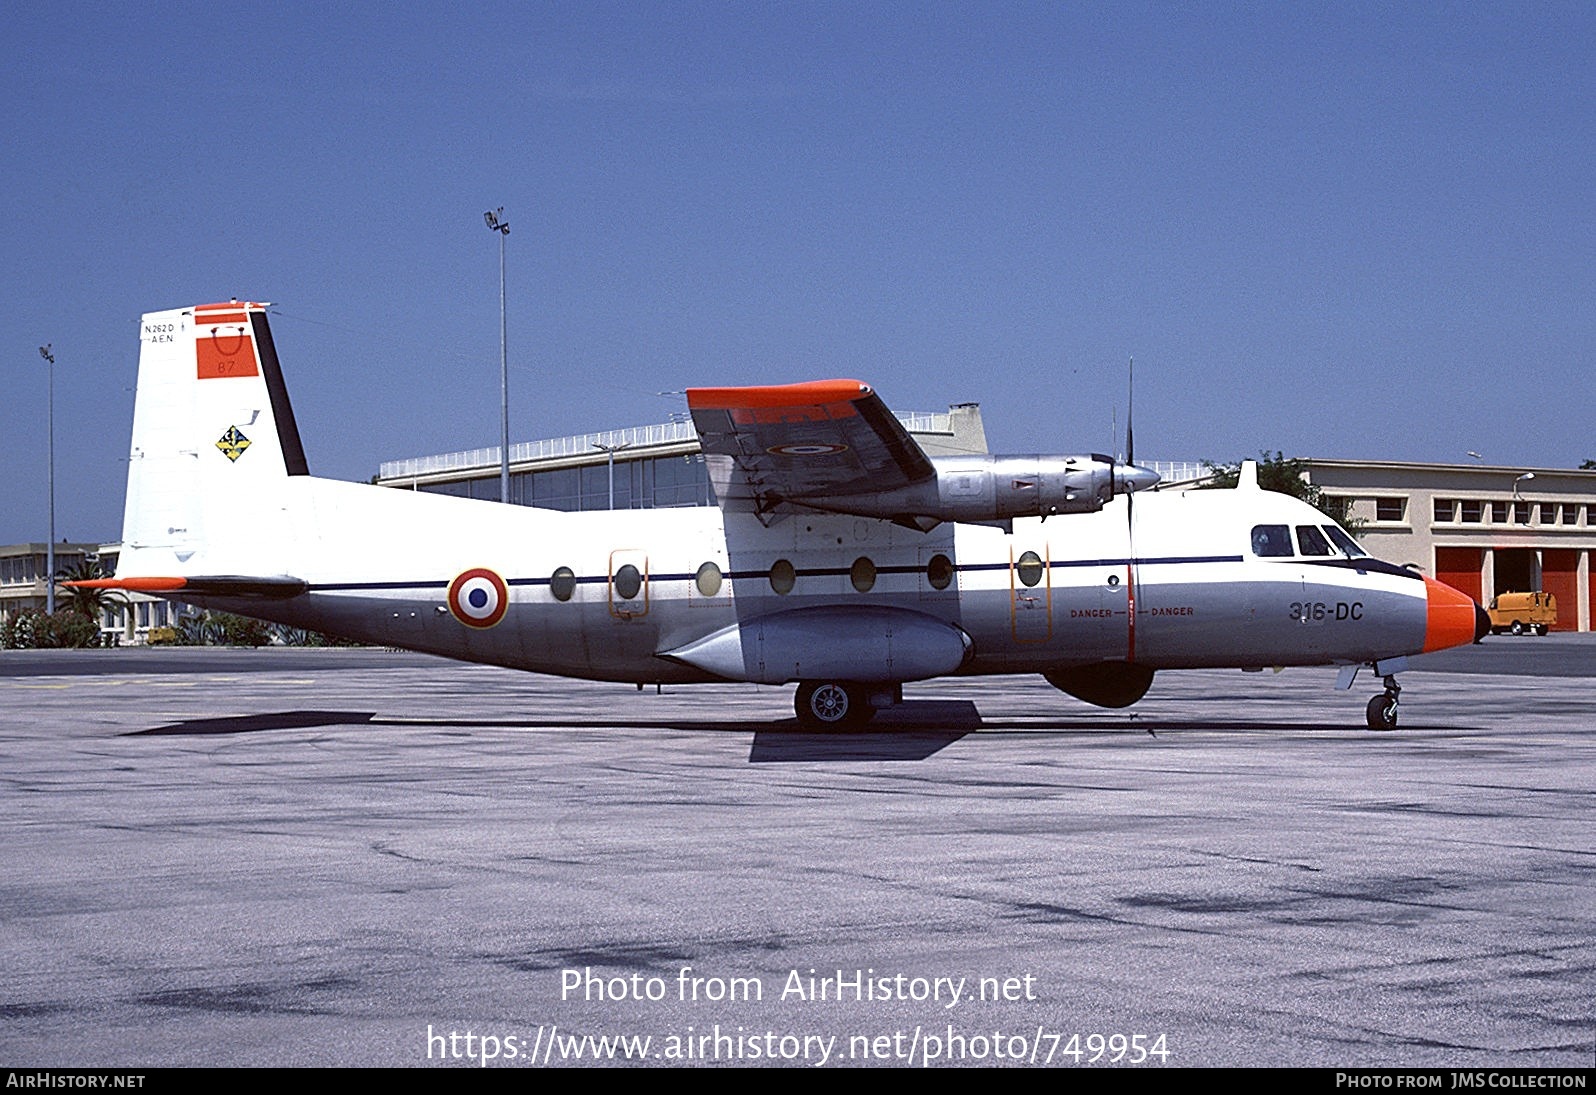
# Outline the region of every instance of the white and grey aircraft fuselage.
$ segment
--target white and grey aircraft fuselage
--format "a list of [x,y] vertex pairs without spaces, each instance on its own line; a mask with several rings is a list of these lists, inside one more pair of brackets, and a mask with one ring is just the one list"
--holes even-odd
[[340,636],[536,672],[619,682],[796,681],[799,718],[818,725],[855,723],[900,698],[903,683],[955,674],[1039,673],[1064,691],[1101,706],[1126,706],[1143,696],[1158,669],[1337,665],[1348,685],[1357,666],[1372,666],[1388,687],[1368,705],[1370,726],[1395,726],[1397,672],[1406,656],[1476,640],[1485,616],[1464,593],[1369,556],[1331,519],[1295,498],[1261,490],[1247,472],[1236,490],[1150,490],[1152,473],[1099,456],[927,458],[866,385],[848,381],[688,392],[720,504],[714,507],[566,513],[310,477],[262,304],[232,303],[145,315],[119,574],[97,585],[132,589]]

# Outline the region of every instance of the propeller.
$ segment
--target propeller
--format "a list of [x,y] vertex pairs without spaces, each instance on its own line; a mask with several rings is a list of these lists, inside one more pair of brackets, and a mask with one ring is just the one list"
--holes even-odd
[[1116,463],[1113,469],[1114,490],[1118,493],[1132,494],[1136,491],[1153,488],[1159,483],[1161,477],[1154,470],[1135,466],[1134,459],[1133,410],[1134,406],[1134,360],[1132,357],[1128,369],[1128,387],[1127,424],[1124,455],[1122,460]]
[[1124,461],[1114,468],[1115,487],[1126,495],[1127,536],[1126,592],[1127,604],[1127,661],[1135,661],[1136,593],[1136,557],[1134,545],[1134,495],[1137,490],[1151,488],[1158,483],[1160,476],[1152,470],[1137,467],[1134,462],[1134,359],[1130,358],[1128,366],[1127,420]]

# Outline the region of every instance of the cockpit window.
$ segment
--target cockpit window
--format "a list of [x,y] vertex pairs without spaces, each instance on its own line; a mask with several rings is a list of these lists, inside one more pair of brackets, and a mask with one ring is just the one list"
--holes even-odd
[[1294,554],[1288,525],[1259,525],[1254,527],[1251,534],[1253,551],[1256,555],[1264,557],[1289,557]]
[[1302,555],[1316,557],[1335,555],[1335,550],[1318,527],[1308,525],[1296,527],[1299,548]]
[[1338,526],[1332,525],[1327,525],[1322,528],[1338,548],[1339,548],[1350,557],[1355,558],[1367,556],[1367,552],[1348,534]]

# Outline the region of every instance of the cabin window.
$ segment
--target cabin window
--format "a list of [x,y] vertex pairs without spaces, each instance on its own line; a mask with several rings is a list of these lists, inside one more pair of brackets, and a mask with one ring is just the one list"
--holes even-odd
[[792,563],[784,559],[779,559],[770,567],[769,580],[772,590],[779,595],[785,595],[793,590],[796,580],[796,572]]
[[1351,558],[1365,557],[1368,553],[1348,534],[1336,525],[1325,525],[1323,530],[1335,545]]
[[642,582],[642,577],[637,567],[631,564],[625,564],[615,572],[613,580],[615,592],[623,599],[634,599],[641,590]]
[[573,595],[576,583],[574,572],[568,567],[562,566],[555,570],[550,581],[550,590],[555,599],[561,602],[569,601]]
[[1297,526],[1296,530],[1300,554],[1307,556],[1320,557],[1332,555],[1336,552],[1324,535],[1316,526]]
[[1039,583],[1043,575],[1044,567],[1040,557],[1033,551],[1028,551],[1021,555],[1016,566],[1016,570],[1020,581],[1027,587],[1034,587]]
[[1290,535],[1287,525],[1260,525],[1253,528],[1251,538],[1253,552],[1260,557],[1292,557],[1293,549]]
[[946,555],[938,554],[931,558],[927,565],[927,580],[931,587],[938,590],[944,590],[950,585],[954,574],[954,568],[952,562]]
[[707,598],[716,596],[720,591],[722,584],[722,573],[719,567],[713,562],[705,562],[698,569],[695,575],[696,588],[701,595]]
[[860,557],[854,561],[850,569],[850,581],[854,588],[861,593],[869,592],[873,587],[876,581],[877,569],[873,561],[866,557]]

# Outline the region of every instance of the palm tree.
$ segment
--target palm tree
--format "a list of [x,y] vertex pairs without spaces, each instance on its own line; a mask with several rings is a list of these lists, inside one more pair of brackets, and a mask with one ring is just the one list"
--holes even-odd
[[[70,611],[84,616],[93,621],[98,629],[105,608],[109,605],[127,606],[129,602],[123,593],[96,588],[86,588],[82,586],[64,586],[59,593],[66,598],[66,606]],[[57,583],[92,581],[109,577],[98,560],[86,558],[70,567],[64,568],[54,576]]]

